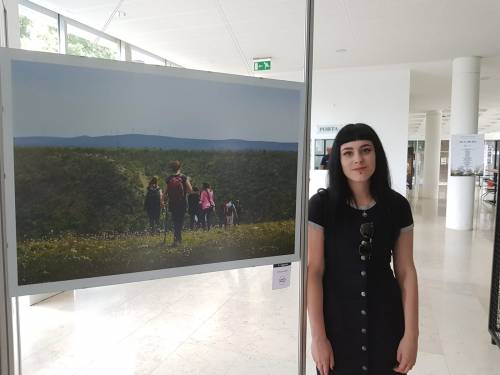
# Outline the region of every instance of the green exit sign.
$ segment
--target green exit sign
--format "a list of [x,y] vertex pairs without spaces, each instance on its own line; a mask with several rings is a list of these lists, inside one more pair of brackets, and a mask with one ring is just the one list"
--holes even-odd
[[254,71],[266,71],[271,70],[271,59],[264,59],[262,60],[258,60],[254,61]]

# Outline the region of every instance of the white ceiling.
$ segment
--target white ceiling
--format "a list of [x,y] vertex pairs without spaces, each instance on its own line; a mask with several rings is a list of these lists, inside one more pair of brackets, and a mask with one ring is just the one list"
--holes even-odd
[[[483,56],[480,106],[487,111],[480,112],[480,131],[500,131],[500,0],[315,0],[315,69],[328,69],[365,66],[404,65],[412,69],[411,98],[410,137],[422,136],[424,121],[415,121],[419,114],[428,110],[446,110],[450,104],[451,80],[451,59],[462,56]],[[104,29],[108,33],[189,68],[217,71],[239,74],[252,74],[252,58],[257,57],[273,57],[272,73],[299,71],[303,68],[304,48],[305,0],[35,0],[34,2],[98,29]]]
[[[412,139],[425,139],[425,112],[431,110],[441,110],[443,114],[442,121],[442,136],[446,139],[449,135],[449,113],[451,102],[451,61],[442,61],[438,62],[409,64],[411,71],[411,84],[409,134]],[[479,133],[491,133],[500,131],[500,57],[484,57],[481,63],[479,126]]]

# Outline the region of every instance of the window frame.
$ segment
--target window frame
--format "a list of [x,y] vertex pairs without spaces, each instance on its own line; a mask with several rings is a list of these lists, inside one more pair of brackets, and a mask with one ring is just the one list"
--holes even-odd
[[27,8],[31,10],[53,18],[57,21],[59,42],[59,54],[67,54],[68,44],[68,25],[80,29],[85,32],[93,34],[99,39],[104,39],[109,42],[116,43],[118,53],[115,61],[125,61],[132,62],[132,50],[135,50],[152,58],[162,61],[163,64],[157,66],[162,66],[182,68],[182,66],[171,61],[137,46],[80,22],[69,17],[64,16],[57,12],[43,7],[28,0],[18,0],[18,5]]
[[[61,54],[61,47],[63,39],[62,40],[60,18],[61,17],[58,13],[45,8],[37,4],[35,4],[26,0],[18,0],[18,11],[21,6],[26,8],[32,11],[54,19],[57,26],[58,40],[58,52],[46,51],[48,53],[57,53]],[[21,15],[19,11],[19,16]]]
[[[330,140],[332,147],[335,140],[335,138],[321,138],[317,139],[314,139],[314,169],[317,170],[319,169],[319,165],[316,165],[316,161],[317,157],[323,157],[327,155],[327,144]],[[323,143],[323,153],[316,153],[316,142],[317,142],[320,141]]]
[[[91,27],[69,18],[63,16],[65,25],[65,43],[66,53],[67,55],[68,43],[68,37],[70,33],[68,31],[68,26],[79,29],[83,31],[88,33],[93,34],[99,39],[103,39],[109,42],[116,44],[117,50],[117,55],[116,59],[109,59],[111,60],[118,61],[122,60],[121,45],[121,40],[117,38],[111,36],[101,31],[94,29]],[[90,42],[94,43],[91,39]],[[98,46],[98,42],[95,42]]]

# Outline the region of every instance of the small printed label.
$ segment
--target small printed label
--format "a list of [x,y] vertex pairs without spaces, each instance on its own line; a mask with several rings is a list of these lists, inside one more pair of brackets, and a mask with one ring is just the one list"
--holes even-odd
[[277,289],[286,288],[290,286],[291,263],[283,263],[279,264],[273,264],[273,277],[272,290]]

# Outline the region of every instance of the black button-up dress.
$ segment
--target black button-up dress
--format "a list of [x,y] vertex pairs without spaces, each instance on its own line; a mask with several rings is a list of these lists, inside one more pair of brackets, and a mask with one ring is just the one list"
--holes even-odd
[[[378,203],[364,209],[355,208],[347,205],[343,211],[341,220],[336,220],[333,228],[326,225],[326,206],[324,193],[311,197],[309,208],[309,222],[323,227],[325,240],[324,258],[325,268],[323,283],[323,299],[326,334],[332,345],[335,361],[335,366],[332,375],[394,375],[393,369],[397,364],[396,358],[398,345],[404,333],[404,318],[400,288],[395,278],[391,265],[392,251],[401,230],[411,230],[414,225],[408,200],[394,191],[389,204],[383,205]],[[374,230],[372,245],[372,254],[370,258],[360,255],[359,248],[362,238],[360,231],[361,223],[373,223]]]

